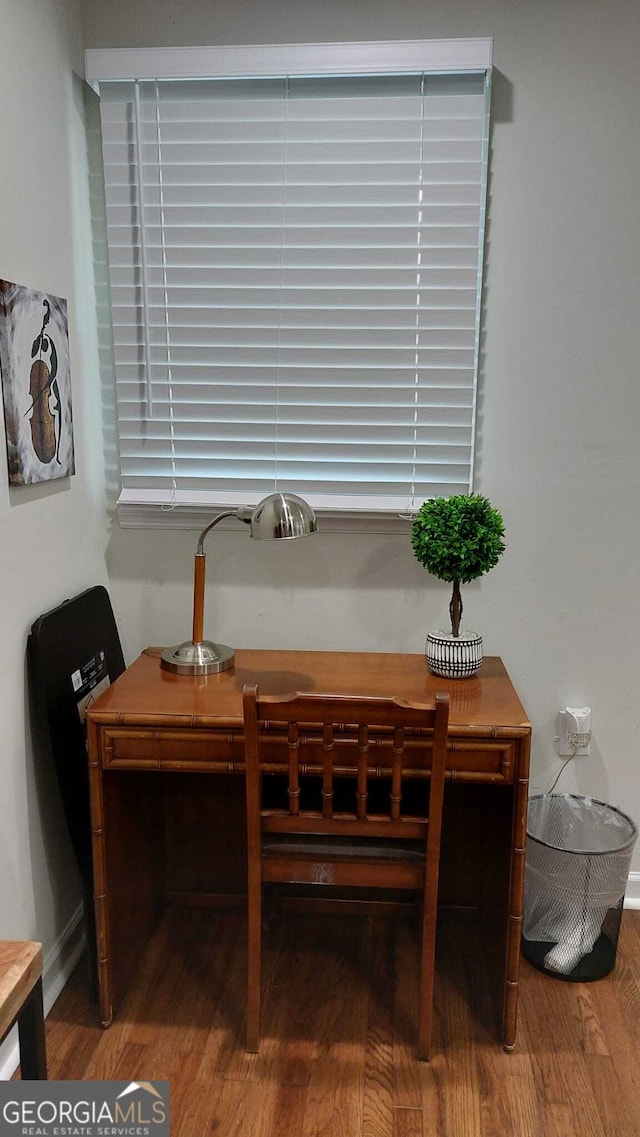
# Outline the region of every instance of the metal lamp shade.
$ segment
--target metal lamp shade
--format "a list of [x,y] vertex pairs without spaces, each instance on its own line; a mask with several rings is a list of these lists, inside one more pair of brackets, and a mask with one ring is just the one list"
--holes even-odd
[[259,540],[292,539],[312,534],[318,529],[315,514],[306,501],[293,493],[273,493],[261,501],[252,512],[250,520],[251,537]]

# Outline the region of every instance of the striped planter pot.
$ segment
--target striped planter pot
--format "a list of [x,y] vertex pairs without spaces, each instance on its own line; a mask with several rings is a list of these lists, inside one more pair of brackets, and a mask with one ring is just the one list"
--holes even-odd
[[461,633],[458,638],[442,630],[428,633],[425,651],[425,655],[428,666],[434,674],[447,678],[468,678],[474,676],[480,668],[483,656],[481,635],[470,631]]

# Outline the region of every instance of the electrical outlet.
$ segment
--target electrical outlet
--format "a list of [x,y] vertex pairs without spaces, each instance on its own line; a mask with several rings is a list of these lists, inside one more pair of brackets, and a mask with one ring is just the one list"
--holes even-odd
[[[559,714],[558,719],[559,723],[558,736],[558,753],[559,757],[582,756],[589,756],[591,736],[590,725],[590,712],[586,720],[584,714],[589,708],[564,708]],[[575,729],[577,725],[587,726],[589,729],[578,732]],[[583,737],[585,745],[579,745],[576,749],[576,744]],[[581,715],[576,714],[579,710]]]

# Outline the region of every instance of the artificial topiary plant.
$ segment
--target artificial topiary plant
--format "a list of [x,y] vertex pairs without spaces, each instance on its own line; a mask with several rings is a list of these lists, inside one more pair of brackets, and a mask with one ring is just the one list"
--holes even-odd
[[441,580],[454,583],[449,609],[453,636],[458,639],[463,608],[459,583],[467,583],[481,576],[495,566],[505,548],[503,518],[484,496],[476,493],[427,500],[421,507],[412,525],[411,540],[414,554],[427,571]]

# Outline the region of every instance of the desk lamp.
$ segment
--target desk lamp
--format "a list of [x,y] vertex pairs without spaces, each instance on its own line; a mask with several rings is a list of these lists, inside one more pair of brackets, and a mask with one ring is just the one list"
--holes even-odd
[[204,675],[224,671],[234,666],[235,654],[231,647],[203,640],[205,575],[206,557],[204,551],[204,541],[211,529],[226,518],[235,518],[250,526],[250,536],[257,540],[291,539],[308,535],[317,531],[315,514],[309,505],[299,496],[289,493],[273,493],[265,498],[254,508],[242,506],[236,509],[222,512],[209,523],[199,536],[194,561],[193,640],[164,650],[161,656],[161,668],[171,672],[190,675]]

